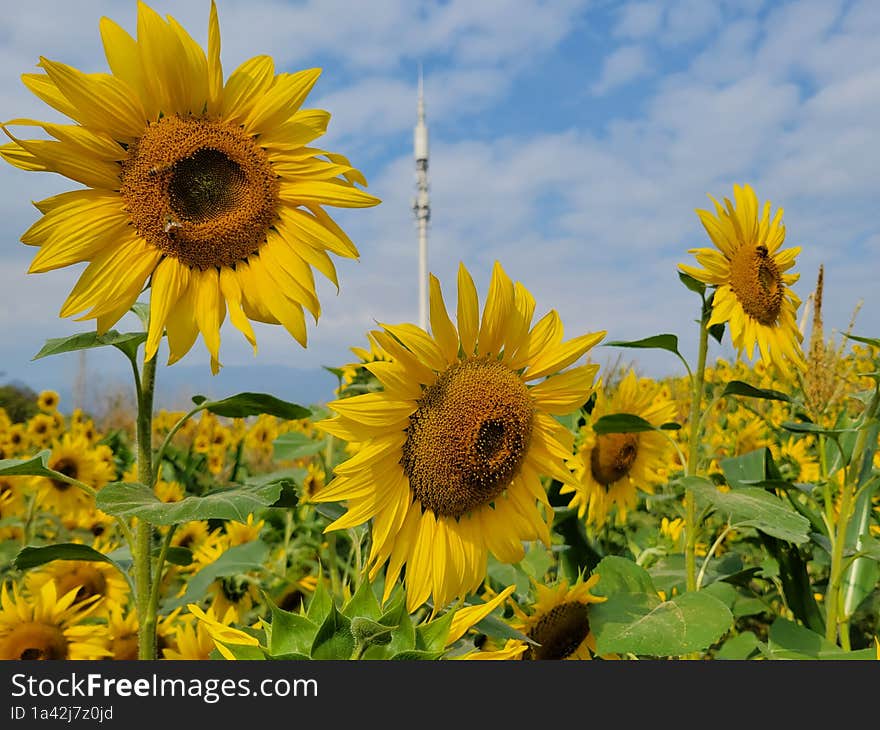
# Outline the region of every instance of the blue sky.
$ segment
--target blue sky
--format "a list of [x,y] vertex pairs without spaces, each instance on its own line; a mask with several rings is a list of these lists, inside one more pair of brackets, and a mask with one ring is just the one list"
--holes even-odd
[[[226,369],[212,379],[201,343],[181,363],[160,371],[159,382],[174,383],[172,401],[190,390],[223,396],[250,380],[283,397],[324,401],[334,383],[319,368],[346,362],[375,322],[415,321],[417,314],[417,244],[411,206],[415,181],[411,152],[418,62],[423,63],[431,144],[431,222],[428,264],[452,298],[458,261],[465,261],[483,294],[495,259],[536,295],[538,314],[558,309],[569,336],[605,328],[609,339],[634,339],[661,332],[677,333],[687,357],[695,350],[696,297],[678,284],[675,264],[690,260],[686,249],[709,244],[694,211],[732,193],[733,183],[751,183],[759,197],[785,209],[786,246],[802,246],[796,291],[805,301],[825,264],[825,328],[844,329],[861,300],[855,333],[880,335],[880,245],[877,125],[880,115],[880,6],[876,0],[771,2],[757,0],[640,2],[489,0],[475,2],[218,0],[225,73],[253,55],[270,54],[280,71],[319,66],[324,70],[306,105],[331,111],[330,129],[318,145],[349,156],[384,203],[373,209],[340,212],[335,216],[361,250],[360,261],[339,260],[340,292],[326,281],[319,286],[324,312],[304,351],[279,327],[257,326],[260,351],[256,358],[238,333],[225,326],[221,356]],[[57,312],[82,267],[26,276],[32,251],[17,240],[38,215],[28,202],[75,186],[57,175],[26,173],[3,164],[0,174],[0,382],[12,379],[69,393],[77,365],[75,355],[30,363],[45,339],[88,329],[88,324],[58,320]],[[91,71],[105,71],[97,20],[105,14],[134,32],[135,0],[31,0],[6,6],[0,36],[0,117],[59,118],[24,89],[18,76],[33,70],[40,54]],[[154,1],[153,8],[174,15],[204,45],[207,34],[208,0]],[[112,351],[88,354],[91,391],[127,384],[124,366]],[[678,372],[678,362],[663,353],[638,353],[639,366],[651,376]],[[622,351],[597,347],[595,360],[610,363]],[[731,354],[726,346],[713,345],[710,356]]]

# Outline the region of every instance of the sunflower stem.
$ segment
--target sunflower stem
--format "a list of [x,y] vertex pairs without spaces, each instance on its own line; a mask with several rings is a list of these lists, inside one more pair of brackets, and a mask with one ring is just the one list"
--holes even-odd
[[[144,519],[138,519],[135,530],[135,543],[133,552],[135,576],[136,606],[138,621],[138,659],[155,659],[157,651],[155,615],[150,616],[150,598],[152,591],[152,568],[151,563],[152,525]],[[156,356],[144,361],[139,390],[137,422],[137,450],[138,482],[149,486],[153,484],[152,427],[152,415],[156,368]]]
[[849,463],[844,472],[845,476],[832,547],[831,561],[829,579],[825,600],[826,606],[826,640],[836,642],[840,632],[840,646],[848,644],[849,637],[843,638],[849,617],[839,618],[842,598],[841,589],[846,570],[843,553],[846,545],[849,522],[853,513],[855,493],[871,467],[870,463],[862,464],[866,460],[865,449],[867,445],[870,422],[877,417],[880,406],[880,388],[877,388],[863,415]]
[[[711,312],[704,299],[701,312],[697,369],[692,384],[693,385],[689,420],[690,430],[688,447],[687,476],[695,476],[697,472],[701,418],[700,417],[705,377],[705,370],[708,347],[708,323]],[[696,530],[697,526],[695,496],[692,489],[686,488],[685,500],[686,506],[685,524],[686,542],[685,548],[686,582],[687,591],[697,591],[696,570]]]

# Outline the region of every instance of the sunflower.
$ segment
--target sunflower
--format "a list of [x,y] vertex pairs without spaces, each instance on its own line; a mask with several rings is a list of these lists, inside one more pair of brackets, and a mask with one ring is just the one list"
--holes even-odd
[[[25,586],[31,594],[36,594],[48,582],[55,582],[57,595],[66,595],[70,590],[75,590],[74,605],[87,601],[94,595],[102,598],[94,612],[95,616],[105,616],[112,610],[118,610],[126,605],[129,597],[129,586],[117,567],[105,562],[56,560],[46,564],[37,570],[30,571],[25,577]],[[96,540],[91,547],[105,554],[110,553],[117,546]]]
[[796,313],[800,300],[789,287],[798,280],[799,274],[784,273],[794,266],[799,247],[780,250],[785,234],[781,207],[770,220],[771,202],[766,202],[759,220],[759,202],[751,187],[734,185],[735,205],[726,197],[724,208],[710,196],[715,204],[715,215],[705,209],[696,211],[710,238],[717,248],[698,248],[689,250],[705,269],[679,264],[683,272],[702,282],[716,287],[712,303],[712,315],[706,327],[729,322],[732,345],[742,354],[745,350],[752,361],[756,343],[763,361],[775,363],[783,373],[790,374],[790,363],[803,370],[805,363],[800,347],[803,336],[797,326]]
[[[35,204],[43,216],[21,237],[24,243],[40,247],[28,271],[45,272],[81,262],[90,262],[62,307],[59,316],[96,320],[98,333],[104,333],[128,311],[149,280],[151,289],[147,358],[154,357],[167,328],[171,364],[187,354],[200,332],[211,356],[212,372],[219,370],[220,327],[226,315],[255,348],[256,342],[250,320],[283,325],[304,348],[306,344],[305,308],[317,320],[321,309],[315,290],[313,268],[337,284],[335,268],[327,252],[350,258],[359,256],[356,247],[325,211],[323,206],[366,207],[381,201],[356,187],[367,182],[345,157],[307,146],[327,130],[328,112],[300,108],[321,73],[317,68],[277,75],[271,57],[259,55],[243,63],[223,83],[218,15],[212,1],[206,53],[174,18],[164,19],[144,3],[138,3],[137,40],[107,17],[99,25],[110,73],[87,74],[62,63],[40,57],[41,73],[23,75],[23,82],[37,97],[77,123],[68,125],[16,119],[1,126],[13,142],[0,147],[1,156],[19,169],[56,172],[86,186]],[[18,127],[40,127],[52,140],[24,140],[9,130]]]
[[464,265],[459,266],[457,328],[450,321],[437,278],[430,276],[431,335],[412,324],[386,325],[371,334],[393,362],[375,361],[364,366],[382,382],[385,390],[333,401],[327,405],[339,415],[319,423],[322,429],[345,440],[363,442],[356,454],[335,468],[335,478],[312,497],[317,502],[348,500],[348,511],[325,529],[343,529],[373,520],[369,561],[371,581],[386,562],[385,601],[406,564],[407,604],[410,612],[433,596],[435,611],[477,587],[484,577],[490,552],[503,562],[516,563],[524,556],[523,542],[538,539],[549,545],[552,511],[540,476],[549,475],[565,483],[575,483],[563,461],[573,447],[573,435],[552,416],[570,413],[590,397],[598,365],[586,364],[562,372],[604,337],[605,332],[586,334],[563,343],[563,328],[557,312],[551,311],[530,329],[536,302],[521,283],[514,284],[496,261],[481,319],[475,285]]
[[58,406],[60,398],[59,393],[49,390],[40,392],[37,399],[37,404],[40,410],[49,413],[54,413]]
[[589,605],[606,601],[605,597],[595,596],[590,591],[599,580],[600,576],[595,574],[585,581],[579,579],[572,585],[562,578],[553,586],[535,583],[537,599],[530,613],[515,604],[513,606],[515,617],[512,626],[537,644],[529,644],[519,658],[526,660],[590,660],[596,649],[595,639],[590,630]]
[[[588,424],[582,428],[577,453],[569,462],[578,480],[577,488],[564,484],[560,490],[561,494],[574,493],[569,506],[578,507],[579,517],[586,517],[587,523],[600,527],[604,525],[613,506],[617,507],[616,518],[617,524],[624,524],[628,511],[636,506],[639,489],[650,493],[656,485],[665,482],[673,448],[665,434],[654,431],[596,434]],[[638,416],[656,427],[675,419],[676,403],[660,395],[660,385],[648,379],[639,379],[631,369],[610,397],[598,394],[591,416],[594,421],[604,415],[621,413]]]
[[[115,475],[114,468],[98,455],[82,437],[73,437],[69,434],[64,434],[59,442],[55,443],[48,461],[48,468],[98,489],[111,482]],[[48,477],[35,477],[32,482],[37,491],[37,498],[41,506],[58,514],[69,516],[80,509],[90,509],[93,504],[92,499],[84,492],[74,485],[56,478]]]
[[11,594],[5,582],[0,595],[0,660],[21,659],[55,660],[60,659],[99,659],[109,655],[103,626],[84,623],[101,599],[95,596],[80,603],[75,602],[77,590],[73,588],[64,595],[58,596],[54,582],[48,581],[38,592],[29,598],[23,597],[13,583]]
[[[138,624],[137,615],[134,610],[124,613],[117,608],[111,611],[108,620],[107,626],[109,650],[112,654],[111,658],[115,660],[138,660]],[[182,609],[178,608],[169,614],[159,618],[157,625],[157,647],[160,654],[167,650],[173,650],[176,645],[175,633],[177,629],[176,624],[177,617]]]

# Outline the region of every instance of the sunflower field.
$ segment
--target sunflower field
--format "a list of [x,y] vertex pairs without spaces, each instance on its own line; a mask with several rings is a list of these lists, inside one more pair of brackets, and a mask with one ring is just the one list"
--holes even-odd
[[[81,186],[35,203],[41,216],[20,238],[35,249],[31,274],[87,263],[60,316],[94,321],[94,330],[48,340],[35,359],[91,350],[130,361],[137,410],[123,423],[107,424],[46,389],[24,407],[0,408],[0,660],[76,659],[741,660],[880,659],[880,338],[851,329],[835,338],[823,331],[821,269],[805,303],[794,293],[798,247],[786,246],[782,212],[744,183],[697,213],[708,239],[669,278],[691,291],[696,323],[633,341],[609,339],[613,323],[596,332],[566,334],[560,316],[496,262],[488,282],[475,282],[464,262],[454,282],[429,277],[429,325],[380,323],[351,346],[351,362],[327,364],[339,383],[330,403],[295,404],[255,390],[213,400],[194,393],[189,411],[155,409],[164,358],[171,367],[202,340],[215,374],[221,366],[220,329],[226,320],[257,350],[253,322],[281,326],[302,348],[307,346],[307,314],[320,324],[314,272],[340,286],[332,257],[357,258],[359,250],[326,208],[368,208],[380,204],[348,157],[311,146],[327,129],[329,113],[303,106],[320,72],[277,73],[269,56],[255,56],[224,78],[217,7],[211,6],[206,50],[178,23],[139,3],[136,39],[106,17],[99,26],[111,74],[88,74],[46,57],[22,80],[38,99],[72,120],[67,125],[17,118],[0,125],[7,137],[0,158],[23,171],[58,173]],[[665,352],[674,375],[650,379],[628,364],[599,367],[598,346],[629,356],[648,349]],[[710,354],[727,337],[738,355],[729,361]],[[681,355],[679,336],[699,343],[695,362]],[[114,328],[132,311],[142,326],[130,332]]]

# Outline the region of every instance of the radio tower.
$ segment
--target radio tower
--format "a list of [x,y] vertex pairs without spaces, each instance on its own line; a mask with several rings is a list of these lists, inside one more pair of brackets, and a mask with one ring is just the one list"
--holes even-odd
[[414,153],[416,165],[417,187],[417,195],[412,205],[418,228],[419,252],[419,326],[427,331],[428,309],[427,231],[430,215],[428,176],[428,159],[429,155],[428,130],[425,121],[425,115],[422,70],[419,64],[417,115],[417,123],[414,130]]

